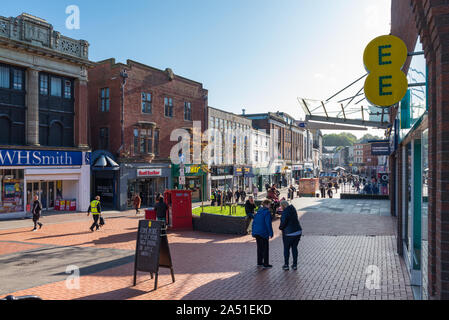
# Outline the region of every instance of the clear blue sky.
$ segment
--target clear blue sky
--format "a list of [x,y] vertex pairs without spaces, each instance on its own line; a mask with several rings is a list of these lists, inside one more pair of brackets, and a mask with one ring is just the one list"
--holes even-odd
[[[239,114],[244,106],[249,113],[281,110],[299,118],[302,114],[296,99],[300,97],[324,99],[364,74],[362,56],[364,48],[370,40],[379,35],[388,34],[390,29],[390,0],[134,0],[130,1],[104,0],[56,0],[52,1],[17,0],[2,2],[0,14],[7,17],[26,12],[45,19],[64,35],[90,42],[90,60],[97,61],[113,57],[120,62],[132,59],[162,69],[169,67],[177,74],[201,82],[209,92],[209,105]],[[81,17],[80,30],[68,30],[64,25],[67,17],[65,10],[68,5],[79,5]]]

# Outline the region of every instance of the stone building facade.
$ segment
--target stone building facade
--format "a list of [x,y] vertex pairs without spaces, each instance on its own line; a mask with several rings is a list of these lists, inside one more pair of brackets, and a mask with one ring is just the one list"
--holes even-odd
[[61,200],[71,200],[76,210],[87,210],[89,202],[89,158],[90,152],[88,138],[87,94],[88,68],[93,65],[88,59],[88,42],[69,38],[54,30],[52,25],[45,20],[26,14],[15,17],[0,17],[0,187],[0,217],[24,215],[29,208],[33,195],[39,195],[45,210],[51,210],[61,205]]

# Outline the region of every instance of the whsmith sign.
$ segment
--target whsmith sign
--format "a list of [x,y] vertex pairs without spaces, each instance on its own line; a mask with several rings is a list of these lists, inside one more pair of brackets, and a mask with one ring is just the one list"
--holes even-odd
[[81,166],[83,163],[82,152],[55,151],[41,150],[20,150],[0,149],[0,166]]

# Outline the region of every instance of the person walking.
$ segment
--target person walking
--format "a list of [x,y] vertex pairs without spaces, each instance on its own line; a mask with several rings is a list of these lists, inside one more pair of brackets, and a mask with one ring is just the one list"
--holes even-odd
[[283,235],[284,255],[284,265],[282,268],[287,271],[289,270],[289,265],[290,249],[293,257],[292,269],[297,271],[298,251],[298,245],[301,238],[302,232],[302,228],[299,221],[296,208],[292,205],[291,205],[286,201],[281,201],[281,206],[283,209],[279,229],[282,230]]
[[324,183],[323,182],[320,184],[321,198],[326,198],[326,188]]
[[331,186],[330,189],[329,187],[327,191],[329,198],[333,198],[333,194]]
[[254,199],[257,199],[258,195],[258,187],[255,185],[253,185],[253,193]]
[[43,225],[43,224],[39,222],[40,216],[41,218],[42,205],[40,201],[39,202],[39,197],[36,195],[35,194],[32,208],[32,212],[34,227],[32,231],[36,231],[37,229],[37,225],[39,225],[39,229],[41,229]]
[[245,212],[247,216],[247,230],[248,234],[251,234],[252,228],[252,223],[254,216],[256,207],[253,196],[249,196],[249,199],[246,201],[245,206]]
[[91,232],[94,232],[94,227],[96,227],[96,230],[99,230],[99,221],[101,213],[101,209],[100,196],[96,196],[94,200],[92,201],[91,202],[89,207],[88,210],[87,216],[89,216],[90,213],[92,213],[93,221],[94,221],[91,227],[90,228]]
[[263,200],[262,206],[254,216],[252,226],[252,236],[256,239],[257,247],[257,266],[265,268],[272,268],[272,265],[269,264],[269,238],[273,238],[272,220],[270,210],[271,200]]
[[240,199],[242,203],[245,203],[246,198],[247,194],[245,191],[246,190],[241,190],[240,193]]
[[235,195],[234,193],[235,199],[236,204],[238,204],[240,196],[240,190],[236,190]]
[[136,211],[136,215],[140,213],[140,209],[142,200],[141,200],[140,196],[136,193],[134,197],[133,204],[134,207]]
[[157,220],[167,222],[166,220],[167,218],[167,212],[168,208],[164,201],[164,198],[160,196],[158,204],[157,202],[155,206]]
[[338,194],[339,184],[340,183],[336,182],[334,184],[335,191],[336,189],[336,194]]

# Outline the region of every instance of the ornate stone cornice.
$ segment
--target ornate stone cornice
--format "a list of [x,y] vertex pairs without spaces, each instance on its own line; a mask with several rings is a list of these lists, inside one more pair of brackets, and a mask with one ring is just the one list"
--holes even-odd
[[88,51],[89,43],[84,40],[77,40],[61,35],[61,33],[54,30],[52,25],[42,19],[27,14],[23,14],[15,18],[13,17],[7,18],[0,15],[0,43],[12,47],[38,53],[48,56],[54,56],[67,59],[76,62],[86,64],[91,64],[88,59]]

